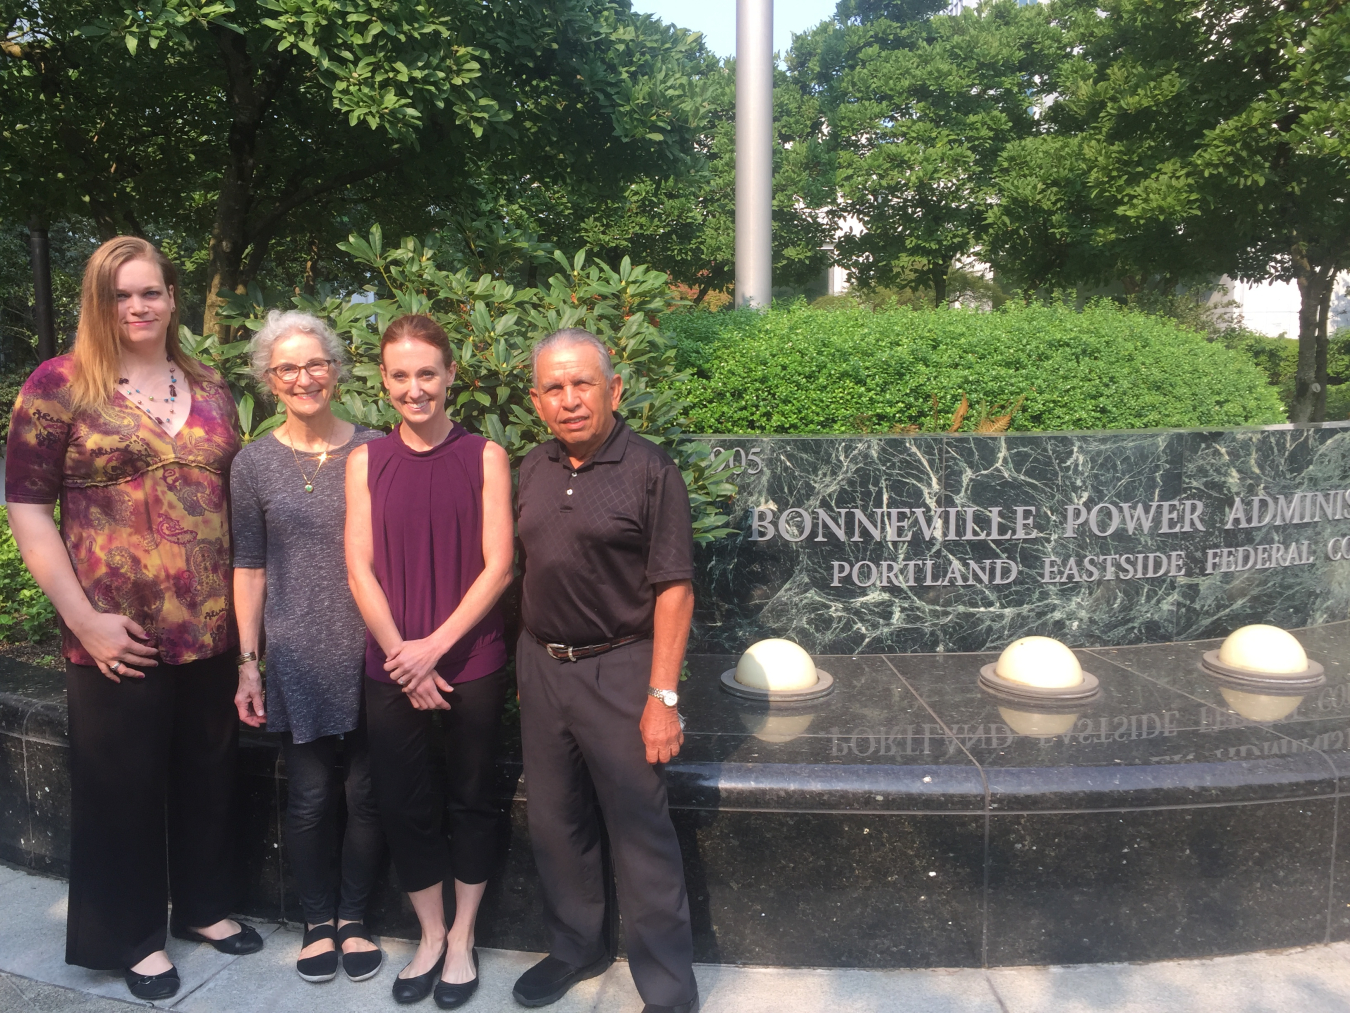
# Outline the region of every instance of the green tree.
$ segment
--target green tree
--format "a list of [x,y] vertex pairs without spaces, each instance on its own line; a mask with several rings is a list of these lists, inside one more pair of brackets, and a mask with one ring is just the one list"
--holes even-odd
[[1180,0],[1055,0],[1049,11],[1066,32],[1065,59],[1041,91],[1054,94],[1055,133],[1008,147],[1002,159],[998,205],[990,211],[996,256],[1028,285],[1132,278],[1138,286],[1159,278],[1165,287],[1224,274],[1248,281],[1294,280],[1301,293],[1299,352],[1291,411],[1293,421],[1321,421],[1326,413],[1329,308],[1336,274],[1350,266],[1350,12],[1339,0],[1309,0],[1299,3]]
[[897,23],[885,15],[909,17],[924,10],[916,5],[852,3],[850,19],[822,32],[802,48],[801,76],[819,90],[829,109],[828,135],[837,149],[838,221],[852,219],[863,227],[841,236],[837,245],[857,281],[867,285],[931,286],[936,305],[947,302],[948,274],[960,260],[983,246],[998,157],[1011,141],[1038,133],[1041,123],[1032,96],[1057,50],[1058,31],[1042,7],[1004,0],[959,13]]
[[524,189],[566,181],[609,182],[679,171],[704,113],[704,98],[689,72],[697,41],[611,0],[285,0],[0,0],[5,32],[0,77],[7,98],[0,120],[6,151],[0,209],[89,215],[104,236],[122,231],[183,236],[205,261],[205,330],[214,331],[221,291],[238,291],[258,276],[275,243],[313,251],[329,248],[334,211],[354,203],[389,222],[425,228],[430,209],[475,210]]
[[[707,86],[708,116],[694,139],[690,170],[684,173],[641,177],[611,193],[578,193],[575,188],[558,186],[543,200],[534,200],[524,216],[534,229],[554,237],[560,245],[589,247],[613,263],[628,255],[666,271],[673,280],[695,289],[695,301],[701,302],[708,292],[724,290],[735,281],[735,118],[734,61],[708,57],[699,77]],[[822,119],[817,98],[800,90],[785,71],[776,72],[773,222],[773,268],[776,287],[803,287],[813,282],[830,262],[824,247],[834,237],[826,209],[834,200],[828,152],[819,139]]]

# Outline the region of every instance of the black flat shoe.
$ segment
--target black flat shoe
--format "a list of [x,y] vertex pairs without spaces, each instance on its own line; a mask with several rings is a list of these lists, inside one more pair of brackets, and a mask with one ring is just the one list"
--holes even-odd
[[263,946],[263,939],[253,927],[241,922],[239,932],[221,939],[211,939],[187,927],[170,926],[171,935],[181,940],[211,944],[217,951],[231,955],[247,955],[261,950]]
[[325,939],[334,941],[334,949],[297,960],[296,969],[301,978],[307,981],[316,983],[329,981],[336,977],[339,961],[339,954],[337,950],[337,931],[332,924],[322,923],[306,930],[302,940],[302,949]]
[[475,969],[475,976],[472,980],[462,983],[451,983],[441,980],[437,982],[434,991],[434,1000],[437,1006],[442,1009],[455,1009],[467,1002],[477,989],[478,985],[478,955],[476,947],[473,951],[473,961]]
[[546,957],[528,970],[517,980],[512,993],[516,1001],[525,1007],[538,1007],[548,1005],[559,1000],[575,983],[603,974],[613,961],[606,955],[588,966],[576,967],[550,955]]
[[124,972],[125,981],[129,990],[134,997],[144,1001],[156,1001],[174,996],[180,988],[180,980],[176,967],[170,967],[167,971],[154,975],[142,975],[129,969]]
[[422,1001],[432,992],[435,984],[439,977],[445,955],[444,951],[430,970],[418,976],[405,978],[398,977],[392,985],[392,994],[395,1001],[400,1004],[410,1004]]
[[[343,970],[350,980],[358,982],[371,978],[380,970],[384,957],[383,951],[378,948],[372,951],[344,952],[341,958]],[[337,934],[338,947],[349,938],[359,938],[370,942],[374,942],[364,924],[360,922],[351,922],[341,927]]]

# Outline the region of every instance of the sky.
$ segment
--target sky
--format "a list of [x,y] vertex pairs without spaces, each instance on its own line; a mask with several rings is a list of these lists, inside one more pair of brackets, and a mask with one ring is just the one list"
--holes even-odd
[[[703,33],[708,47],[719,56],[735,56],[736,0],[633,0],[632,7],[636,12],[654,14],[663,21]],[[790,49],[791,34],[803,32],[833,15],[837,0],[774,0],[774,49],[782,56]]]

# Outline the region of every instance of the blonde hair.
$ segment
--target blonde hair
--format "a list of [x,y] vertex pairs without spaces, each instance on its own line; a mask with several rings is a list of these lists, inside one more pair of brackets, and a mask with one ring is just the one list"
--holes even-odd
[[168,322],[166,349],[169,356],[186,377],[200,382],[209,378],[209,372],[200,362],[183,351],[179,340],[178,279],[176,268],[152,243],[138,237],[121,236],[103,243],[90,258],[83,276],[80,317],[72,355],[74,366],[71,390],[73,407],[77,410],[105,405],[112,397],[120,372],[120,339],[115,282],[117,271],[128,262],[142,260],[158,265],[166,286],[174,291],[175,307]]

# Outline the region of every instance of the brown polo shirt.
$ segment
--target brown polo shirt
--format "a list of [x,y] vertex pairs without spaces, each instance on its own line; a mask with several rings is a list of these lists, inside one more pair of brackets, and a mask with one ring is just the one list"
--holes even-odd
[[693,578],[693,539],[689,497],[680,470],[661,448],[634,433],[616,414],[616,426],[589,462],[574,470],[560,443],[554,439],[531,450],[520,466],[516,514],[524,567],[522,611],[526,629],[547,641],[583,647],[635,634],[650,635],[653,627],[655,584]]

